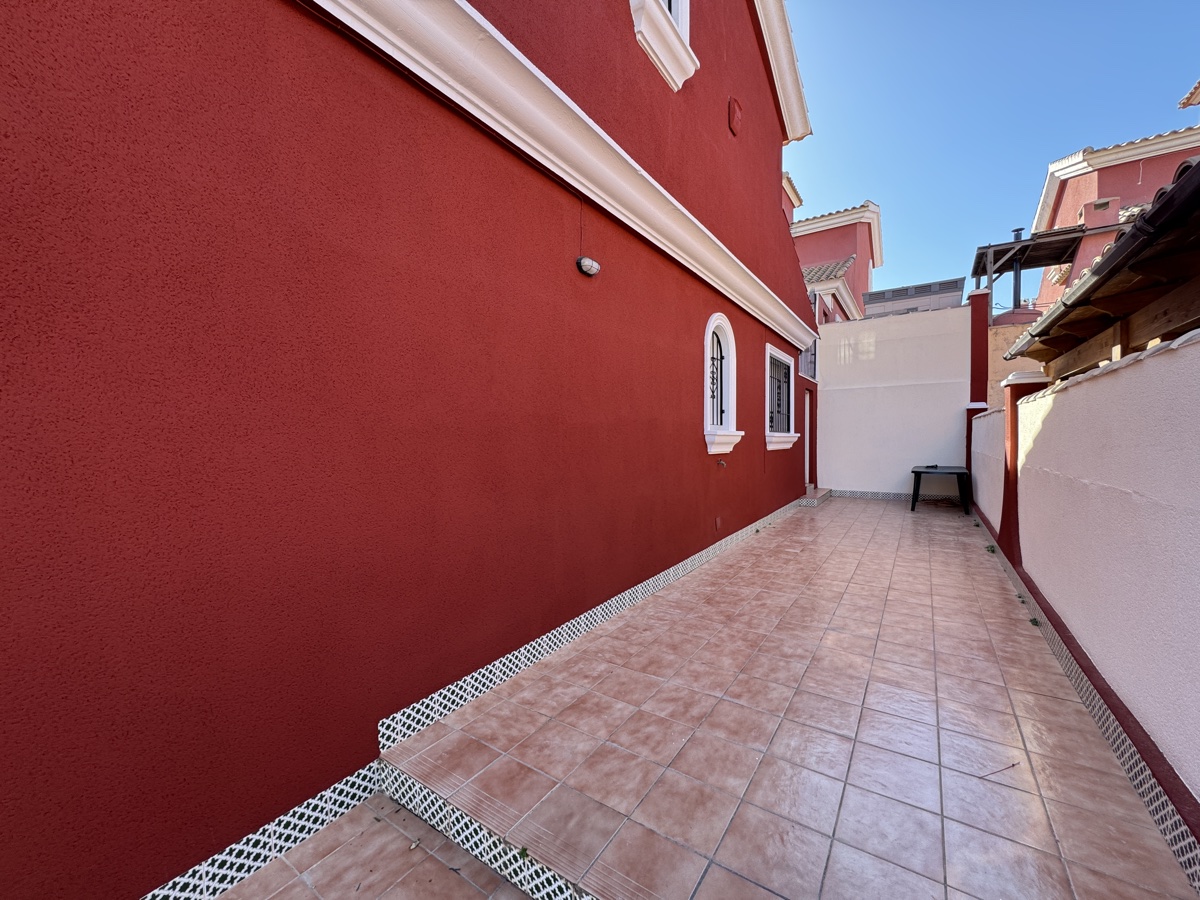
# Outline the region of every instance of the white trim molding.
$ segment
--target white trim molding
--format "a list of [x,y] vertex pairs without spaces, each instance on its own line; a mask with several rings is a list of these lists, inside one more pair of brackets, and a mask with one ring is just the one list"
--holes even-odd
[[850,320],[864,319],[864,314],[858,303],[854,302],[854,298],[844,277],[833,279],[806,285],[810,290],[823,297],[830,294],[834,296]]
[[688,10],[685,0],[676,0],[683,4],[678,21],[672,15],[661,0],[630,0],[631,11],[637,41],[673,91],[678,91],[686,80],[699,68],[699,62],[688,44]]
[[790,229],[792,237],[827,231],[839,227],[864,222],[868,224],[871,236],[872,268],[876,268],[884,264],[881,231],[881,214],[880,207],[872,201],[868,200],[858,206],[800,220],[791,224]]
[[1075,177],[1119,164],[1159,156],[1176,151],[1200,148],[1200,125],[1197,125],[1099,149],[1087,147],[1049,164],[1047,176],[1031,228],[1031,234],[1048,230],[1052,209],[1062,182]]
[[789,200],[795,208],[799,208],[803,206],[803,200],[796,187],[790,173],[784,170],[782,174],[782,181],[783,189]]
[[784,0],[754,0],[764,37],[776,94],[783,116],[785,132],[785,144],[800,140],[812,134],[812,130],[802,82],[799,73],[790,25]]
[[[736,346],[731,324],[724,314],[714,313],[707,322],[704,335],[703,410],[704,434],[709,454],[722,454],[730,452],[745,433],[736,429],[736,387],[737,371]],[[711,339],[715,332],[720,338],[724,356],[720,380],[722,419],[720,423],[714,422],[711,407],[710,353]]]
[[[766,438],[766,447],[767,451],[787,449],[794,445],[799,436],[794,430],[795,416],[796,361],[791,355],[768,343],[765,346],[765,376],[764,385],[765,411],[764,426]],[[770,392],[770,372],[772,358],[785,363],[789,368],[788,400],[790,429],[786,432],[773,432],[770,427],[770,420],[772,408],[772,400]]]
[[799,316],[517,49],[464,0],[417,2],[410,0],[314,0],[325,10],[485,126],[549,170],[795,346],[808,347],[817,335]]

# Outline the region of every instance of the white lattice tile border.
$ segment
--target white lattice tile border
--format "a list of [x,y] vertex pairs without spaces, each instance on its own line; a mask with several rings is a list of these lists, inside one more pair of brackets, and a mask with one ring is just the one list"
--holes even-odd
[[526,668],[573,641],[618,613],[631,607],[697,568],[748,536],[790,514],[803,505],[804,498],[800,498],[721,540],[665,571],[629,589],[527,644],[383,720],[379,724],[379,744],[382,751],[429,726],[516,675]]
[[384,761],[380,761],[380,790],[453,841],[474,857],[497,872],[535,900],[590,900],[590,895],[526,853],[493,833],[471,816],[453,806],[419,781]]
[[196,900],[215,897],[237,884],[362,802],[377,791],[379,761],[375,761],[306,801],[234,844],[146,895],[144,900]]
[[[835,489],[831,489],[831,495],[835,497],[874,500],[911,500],[911,492],[881,492]],[[930,493],[922,492],[919,501],[934,500],[959,500],[959,494],[952,494]]]
[[1050,623],[1035,597],[1028,595],[1021,580],[1005,556],[997,549],[996,554],[1006,574],[1039,623],[1038,628],[1074,689],[1098,726],[1132,785],[1144,804],[1193,888],[1200,894],[1200,843],[1188,827],[1115,716]]

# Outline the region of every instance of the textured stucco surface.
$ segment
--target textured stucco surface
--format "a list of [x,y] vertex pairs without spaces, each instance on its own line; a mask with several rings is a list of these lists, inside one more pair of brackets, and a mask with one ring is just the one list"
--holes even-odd
[[1019,402],[1019,511],[1022,553],[1025,567],[1102,674],[1154,740],[1195,795],[1200,793],[1200,630],[1197,599],[1200,594],[1200,477],[1200,444],[1196,439],[1196,409],[1200,408],[1200,340],[1173,349],[1168,346],[1144,358],[1130,358]]
[[1014,360],[1005,360],[1003,355],[1030,326],[1027,324],[989,326],[987,330],[988,344],[987,396],[986,401],[990,410],[1002,410],[1005,404],[1004,393],[1000,383],[1012,373],[1026,371],[1037,372],[1041,370],[1041,365],[1034,360],[1024,357],[1019,357]]
[[[28,4],[9,10],[0,55],[3,112],[0,423],[5,462],[0,472],[0,658],[8,830],[0,877],[7,897],[122,897],[149,890],[367,763],[374,756],[377,721],[803,494],[803,446],[767,453],[763,436],[765,328],[669,259],[517,158],[455,113],[291,3],[220,0],[200,5]],[[737,423],[747,434],[719,468],[703,440],[704,325],[714,311],[730,317],[741,361]],[[763,276],[802,307],[807,303],[782,216],[760,220],[785,260]],[[589,281],[573,265],[581,250],[602,261],[602,274]],[[771,102],[762,77],[745,88],[748,110]],[[772,214],[779,186],[777,136],[768,187]],[[673,165],[691,166],[685,145]]]
[[[965,452],[965,411],[969,398],[969,343],[970,307],[963,307],[822,326],[818,352],[821,399],[817,432],[821,486],[835,489],[889,492],[912,491],[911,467],[922,464],[963,465]],[[925,476],[922,492],[954,494],[957,489],[953,476]]]
[[973,418],[972,426],[972,479],[974,500],[993,528],[999,529],[1003,502],[1005,416],[1004,410],[993,410]]

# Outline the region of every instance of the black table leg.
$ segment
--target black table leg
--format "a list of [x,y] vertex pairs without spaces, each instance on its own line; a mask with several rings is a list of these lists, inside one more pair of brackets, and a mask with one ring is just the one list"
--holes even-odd
[[910,511],[915,511],[915,507],[919,496],[922,473],[916,472],[918,473],[913,473],[913,489],[910,507]]
[[957,473],[957,477],[959,497],[965,515],[970,515],[970,490],[969,473]]

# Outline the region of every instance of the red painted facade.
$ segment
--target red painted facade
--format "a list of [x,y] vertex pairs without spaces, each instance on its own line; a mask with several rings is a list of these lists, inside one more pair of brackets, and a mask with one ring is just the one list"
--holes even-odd
[[[291,2],[227,1],[153,10],[29,5],[10,11],[0,68],[10,86],[4,174],[4,436],[0,657],[3,661],[9,836],[3,874],[7,896],[133,896],[153,888],[373,759],[377,721],[802,495],[805,440],[782,452],[764,450],[764,344],[797,349],[644,240],[542,173],[462,115]],[[701,70],[673,95],[632,38],[628,7],[598,8],[584,29],[561,4],[478,4],[484,13],[810,324],[813,318],[778,203],[781,130],[751,4],[696,4],[691,31]],[[714,311],[729,316],[738,348],[737,427],[747,434],[727,457],[709,456],[703,436],[704,325]],[[604,267],[590,280],[573,267],[581,246]],[[725,124],[730,94],[746,110],[738,138]]]

